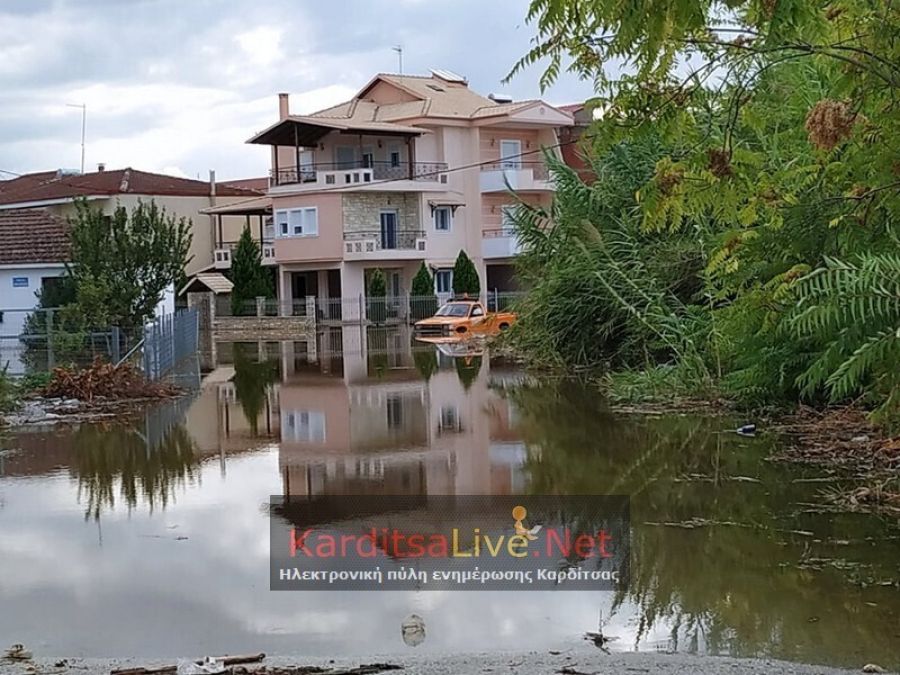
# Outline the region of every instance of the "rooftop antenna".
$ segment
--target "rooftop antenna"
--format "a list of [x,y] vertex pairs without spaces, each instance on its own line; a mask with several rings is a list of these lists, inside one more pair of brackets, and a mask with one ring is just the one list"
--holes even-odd
[[81,169],[80,167],[81,174],[84,174],[85,164],[85,143],[86,121],[86,103],[77,104],[67,103],[66,107],[80,108],[82,112],[81,146]]
[[399,74],[403,75],[403,48],[401,45],[397,45],[391,48],[398,54],[399,68]]

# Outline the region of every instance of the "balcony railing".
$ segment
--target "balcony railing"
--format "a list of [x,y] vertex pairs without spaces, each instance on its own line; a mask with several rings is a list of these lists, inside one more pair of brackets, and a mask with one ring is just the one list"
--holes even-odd
[[544,162],[524,162],[516,160],[507,160],[494,163],[484,164],[480,167],[482,171],[494,171],[515,172],[519,171],[530,170],[535,181],[550,181],[550,176],[549,169]]
[[447,164],[438,162],[402,162],[396,163],[385,161],[368,162],[360,162],[321,163],[303,165],[299,168],[292,167],[270,171],[270,186],[315,183],[327,185],[346,185],[363,184],[385,180],[406,180],[440,182],[445,182],[446,178],[443,174],[447,169]]
[[347,254],[364,254],[385,251],[409,252],[413,251],[420,252],[425,252],[425,230],[369,230],[367,231],[353,231],[344,233],[345,250]]
[[499,228],[488,229],[482,230],[482,254],[485,259],[504,258],[516,256],[521,252],[521,245],[513,227],[508,226]]
[[[228,269],[231,267],[233,255],[239,242],[223,242],[215,246],[213,253],[214,259],[214,265],[216,269]],[[275,251],[273,242],[267,238],[260,245],[260,251],[261,263],[264,265],[275,265]]]

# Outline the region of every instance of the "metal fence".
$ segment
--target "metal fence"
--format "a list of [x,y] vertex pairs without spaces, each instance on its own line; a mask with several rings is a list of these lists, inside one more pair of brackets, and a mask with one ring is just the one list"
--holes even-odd
[[[363,295],[348,297],[325,298],[310,296],[306,298],[290,301],[271,299],[250,300],[234,305],[229,297],[217,296],[216,301],[216,314],[220,316],[315,316],[317,322],[327,324],[360,323],[411,322],[432,316],[439,307],[451,298],[448,293],[438,296],[386,296],[382,298],[368,298]],[[515,302],[525,295],[521,292],[501,292],[494,290],[481,295],[481,300],[489,311],[506,311],[514,308]]]
[[60,309],[13,309],[0,312],[0,368],[5,368],[10,375],[19,376],[36,372],[47,372],[58,366],[86,366],[98,357],[115,362],[130,348],[129,339],[125,332],[114,326],[72,329],[71,322],[66,322]]
[[177,373],[188,359],[196,360],[199,347],[199,312],[195,309],[189,309],[158,317],[145,324],[142,348],[142,366],[147,379],[158,380]]

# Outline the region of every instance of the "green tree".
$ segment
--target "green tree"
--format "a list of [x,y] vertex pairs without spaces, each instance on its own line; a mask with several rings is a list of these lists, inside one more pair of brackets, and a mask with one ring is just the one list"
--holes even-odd
[[413,279],[411,288],[410,309],[410,317],[415,320],[426,318],[431,316],[436,312],[438,303],[434,290],[434,282],[433,277],[426,264],[422,262],[419,269]]
[[[541,84],[551,84],[567,60],[571,70],[594,81],[597,95],[587,103],[604,111],[584,138],[584,151],[598,169],[596,186],[581,187],[569,180],[558,191],[572,224],[560,227],[555,211],[544,221],[547,243],[571,236],[573,246],[587,252],[579,278],[594,276],[590,284],[573,284],[570,293],[555,274],[532,295],[561,293],[566,304],[603,321],[620,314],[610,346],[619,352],[619,340],[633,336],[636,351],[645,353],[644,368],[667,362],[717,380],[728,393],[755,404],[781,399],[840,400],[866,394],[873,405],[898,411],[898,381],[892,376],[899,337],[888,329],[896,315],[897,291],[889,282],[892,258],[900,254],[900,185],[895,162],[900,153],[900,121],[896,103],[900,79],[900,7],[872,0],[735,0],[722,5],[704,0],[687,0],[660,8],[657,0],[635,0],[624,13],[618,0],[532,0],[528,18],[538,28],[533,47],[510,73],[537,62],[549,63]],[[625,146],[655,139],[660,143],[650,171],[630,184],[635,198],[625,209],[610,215],[594,203],[614,187],[605,166]],[[674,288],[653,255],[680,246],[693,241],[694,269]],[[603,64],[624,60],[631,66],[615,76]],[[533,228],[528,250],[541,252],[538,228]],[[579,207],[586,218],[581,228],[574,225]],[[560,332],[553,346],[565,345],[569,338]],[[860,296],[848,297],[851,286]]]
[[468,256],[465,251],[461,250],[456,260],[453,271],[453,291],[455,296],[467,295],[471,297],[476,298],[480,296],[480,283],[477,271],[474,264]]
[[99,324],[108,321],[126,328],[138,327],[153,315],[167,288],[174,285],[189,260],[188,254],[191,242],[190,220],[170,216],[153,202],[139,201],[130,213],[124,206],[117,206],[112,215],[104,215],[100,209],[91,208],[84,199],[75,203],[75,215],[70,219],[72,251],[72,260],[69,271],[76,289],[76,305],[91,299],[82,315],[86,322]]
[[369,277],[367,289],[367,300],[368,316],[369,320],[378,323],[383,323],[386,318],[386,281],[383,273],[379,268],[372,271]]
[[262,265],[261,250],[259,244],[253,239],[249,227],[245,227],[232,256],[231,279],[234,285],[231,299],[233,315],[239,315],[248,313],[255,314],[255,305],[251,306],[256,297],[274,298],[274,291],[270,272]]

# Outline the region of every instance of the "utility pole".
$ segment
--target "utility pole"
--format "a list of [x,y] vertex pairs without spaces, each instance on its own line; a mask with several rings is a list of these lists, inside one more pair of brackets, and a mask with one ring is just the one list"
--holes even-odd
[[81,174],[84,174],[85,166],[85,146],[86,124],[86,103],[76,104],[70,104],[66,104],[67,107],[80,108],[82,112],[81,146],[81,169],[80,167]]
[[391,48],[398,54],[399,68],[399,74],[403,75],[403,47],[400,45],[398,45]]

